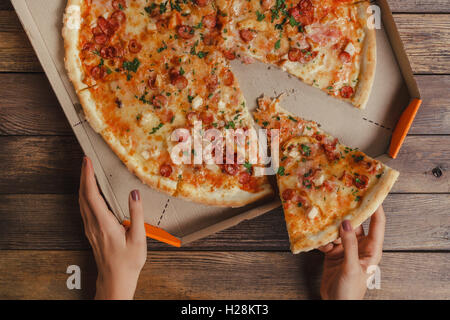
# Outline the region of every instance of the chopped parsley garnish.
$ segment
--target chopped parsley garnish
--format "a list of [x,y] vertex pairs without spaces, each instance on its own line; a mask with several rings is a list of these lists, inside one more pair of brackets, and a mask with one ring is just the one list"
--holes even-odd
[[122,66],[127,72],[127,78],[128,82],[130,80],[132,76],[131,76],[130,72],[136,72],[140,65],[140,61],[136,58],[132,61],[124,61]]
[[304,144],[301,144],[302,151],[303,155],[308,156],[309,156],[311,152],[311,148],[308,146]]
[[167,45],[164,41],[164,39],[162,42],[163,46],[157,49],[158,54],[159,53],[167,49]]
[[265,14],[259,12],[259,10],[257,10],[256,13],[257,17],[257,21],[261,21],[265,19]]
[[166,12],[167,10],[167,3],[168,1],[165,2],[160,4],[159,6],[159,10],[160,14],[162,14]]
[[157,127],[153,127],[151,132],[149,133],[152,134],[153,134],[157,132],[163,125],[163,123],[160,123]]
[[242,165],[247,169],[248,173],[252,174],[250,173],[252,173],[252,165],[248,162],[247,161]]
[[140,65],[140,61],[136,58],[134,60],[130,62],[131,61],[124,61],[123,64],[123,68],[128,71],[135,72],[137,72],[137,70]]
[[230,127],[234,129],[235,128],[235,124],[234,121],[229,121],[225,126],[226,129],[229,129]]
[[144,9],[149,15],[153,13],[151,12],[158,6],[154,3],[151,4],[151,5],[144,8]]
[[281,46],[281,39],[278,39],[275,44],[274,48],[276,49],[274,50],[278,50]]
[[298,122],[298,120],[289,115],[288,118],[290,120],[296,122]]
[[285,168],[282,166],[281,165],[278,169],[277,174],[281,176],[284,176],[285,174]]
[[289,21],[289,22],[292,27],[299,26],[300,24],[298,21],[297,22],[293,16],[290,16]]

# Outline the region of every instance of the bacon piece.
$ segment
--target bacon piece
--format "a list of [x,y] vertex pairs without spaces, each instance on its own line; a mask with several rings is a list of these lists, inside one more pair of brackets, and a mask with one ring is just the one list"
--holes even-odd
[[233,176],[234,176],[238,173],[239,169],[239,165],[235,164],[225,164],[223,167],[225,172],[230,175]]
[[149,77],[148,81],[147,81],[150,88],[153,89],[157,89],[156,78],[157,80],[157,75],[155,74]]
[[262,9],[266,11],[270,9],[274,4],[274,0],[262,0],[261,3],[261,5]]
[[363,175],[357,175],[359,176],[355,176],[353,180],[353,184],[359,189],[363,189],[367,188],[369,180],[369,179],[367,176]]
[[243,29],[245,30],[240,30],[239,33],[242,40],[247,43],[254,39],[256,35],[256,32],[252,30],[248,29]]
[[203,124],[207,125],[211,124],[214,120],[214,117],[212,113],[206,112],[201,112],[200,116],[200,120],[204,123]]
[[103,45],[107,43],[108,41],[108,37],[104,34],[103,33],[101,34],[95,35],[94,38],[95,43],[100,44],[98,45]]
[[102,58],[107,59],[111,59],[117,56],[118,52],[117,48],[113,46],[110,46],[106,47],[102,47],[101,51],[100,49],[100,54]]
[[286,201],[292,200],[295,194],[295,190],[291,189],[287,189],[282,192],[282,199]]
[[100,27],[98,26],[94,27],[91,30],[92,34],[95,36],[104,34]]
[[214,31],[203,35],[203,41],[205,45],[212,46],[216,46],[219,42],[220,38],[220,34],[216,31]]
[[247,184],[249,181],[250,183],[251,175],[246,171],[239,173],[239,177],[238,179],[239,183],[243,184]]
[[217,23],[217,18],[216,14],[207,14],[209,15],[205,15],[202,20],[202,24],[207,28],[211,29],[216,27]]
[[209,92],[213,92],[217,89],[218,83],[218,79],[217,75],[214,74],[209,76],[205,78],[206,88],[207,88]]
[[112,0],[112,6],[115,10],[119,10],[127,8],[126,1],[124,0]]
[[117,11],[113,12],[111,16],[111,20],[113,19],[117,20],[117,21],[119,24],[120,25],[125,22],[126,18],[126,16],[124,12],[119,10],[120,11]]
[[351,57],[349,53],[345,51],[342,51],[339,55],[339,59],[342,61],[340,62],[347,63],[351,62]]
[[100,66],[95,66],[95,67],[91,69],[90,73],[93,78],[97,80],[100,79],[104,78],[106,74],[103,68],[99,67]]
[[162,164],[160,168],[160,172],[161,176],[166,177],[170,177],[170,176],[172,173],[172,167],[168,164]]
[[293,62],[299,62],[303,64],[308,62],[312,60],[316,57],[318,53],[315,51],[311,51],[311,47],[305,49],[291,48],[288,53],[288,59]]
[[195,2],[198,6],[203,7],[207,6],[209,4],[210,0],[195,0]]
[[168,101],[167,97],[163,95],[159,94],[159,95],[154,96],[152,100],[152,103],[155,107],[160,108],[165,107],[167,105]]
[[234,50],[230,49],[226,50],[224,50],[223,53],[226,59],[231,60],[232,60],[236,59],[236,55]]
[[84,43],[82,47],[82,51],[91,51],[95,50],[95,44],[91,42],[88,42]]
[[300,23],[304,26],[311,24],[314,20],[314,12],[312,2],[309,0],[301,0],[297,5],[297,6],[290,9],[289,13],[296,21]]
[[340,94],[342,98],[347,99],[348,99],[353,96],[354,91],[352,87],[348,86],[345,86],[340,89]]
[[129,51],[133,53],[137,53],[141,51],[142,47],[142,46],[137,40],[133,39],[129,41],[128,47]]
[[234,83],[234,76],[231,70],[226,70],[224,73],[223,78],[224,84],[227,86],[232,86]]
[[197,112],[192,112],[194,111],[187,113],[186,118],[190,123],[194,123],[198,118],[198,116]]
[[344,171],[340,179],[344,184],[347,187],[351,187],[353,184],[353,177],[345,171]]
[[176,87],[178,88],[176,89],[182,90],[188,86],[188,80],[183,76],[179,75],[172,80],[172,84]]
[[172,110],[165,108],[167,109],[163,109],[163,111],[159,113],[159,116],[162,122],[164,123],[168,123],[172,121],[174,117],[174,114]]
[[194,37],[194,29],[191,27],[186,25],[182,25],[177,28],[177,33],[181,38],[186,39],[190,39]]

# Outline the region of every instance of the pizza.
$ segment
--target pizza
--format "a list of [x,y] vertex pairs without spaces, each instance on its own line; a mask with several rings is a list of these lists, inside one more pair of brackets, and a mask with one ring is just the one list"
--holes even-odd
[[337,0],[234,0],[232,1],[217,1],[218,8],[226,14],[226,24],[222,29],[223,42],[221,46],[228,57],[239,56],[246,62],[250,62],[254,59],[277,66],[300,79],[304,82],[322,90],[332,96],[349,102],[358,108],[363,109],[368,101],[374,78],[376,65],[376,47],[375,30],[367,25],[369,1]]
[[[303,81],[359,108],[365,108],[374,77],[376,48],[374,31],[366,26],[368,1],[334,0],[319,1],[313,0],[235,0],[231,1],[219,0],[69,0],[64,18],[63,36],[65,47],[65,65],[90,125],[99,133],[128,168],[148,186],[171,195],[209,205],[238,207],[271,196],[274,192],[266,176],[256,176],[254,168],[261,165],[250,163],[247,143],[230,150],[220,146],[211,151],[209,156],[223,158],[220,162],[196,162],[199,151],[192,147],[194,141],[189,133],[198,132],[202,143],[211,139],[204,133],[212,130],[225,136],[228,129],[240,130],[245,135],[254,129],[254,122],[230,65],[230,60],[241,59],[245,64],[257,60],[280,67]],[[187,163],[174,161],[174,153],[191,160]]]
[[[266,177],[256,177],[253,167],[245,157],[248,152],[236,150],[221,150],[224,160],[211,163],[196,163],[191,132],[199,121],[199,135],[213,128],[221,134],[230,128],[247,132],[254,124],[241,91],[226,59],[220,50],[206,38],[215,34],[220,20],[212,3],[170,2],[91,0],[70,0],[66,11],[63,33],[66,54],[65,61],[69,76],[74,85],[88,121],[132,172],[148,185],[167,194],[209,205],[238,207],[273,195],[273,190]],[[78,28],[71,28],[69,10],[74,6],[79,9],[81,23]],[[175,151],[190,159],[190,163],[175,163],[172,156]],[[177,151],[180,144],[185,144],[186,148]]]
[[[280,107],[278,99],[260,98],[259,107],[255,113],[255,121],[267,130],[278,129],[276,138],[279,143],[279,166],[277,172],[277,182],[284,212],[288,232],[293,253],[308,251],[338,239],[339,226],[344,219],[349,219],[354,229],[364,222],[377,208],[384,200],[398,177],[399,173],[376,160],[369,157],[359,150],[351,148],[342,144],[335,138],[324,132],[317,123],[299,118]],[[273,144],[275,136],[271,136]]]

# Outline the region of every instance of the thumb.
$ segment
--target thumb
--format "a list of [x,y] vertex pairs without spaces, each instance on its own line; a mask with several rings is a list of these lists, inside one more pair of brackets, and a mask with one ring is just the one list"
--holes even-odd
[[146,238],[145,234],[144,217],[142,203],[139,191],[134,189],[129,196],[129,206],[131,225],[128,231],[130,238],[134,241],[138,241]]
[[340,235],[343,247],[344,247],[344,262],[343,266],[345,271],[352,271],[356,267],[360,267],[358,251],[358,243],[355,232],[352,227],[350,220],[344,220],[341,225],[340,230]]

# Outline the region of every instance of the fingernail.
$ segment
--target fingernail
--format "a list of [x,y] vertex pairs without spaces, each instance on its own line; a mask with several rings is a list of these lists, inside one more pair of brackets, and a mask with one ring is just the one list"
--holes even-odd
[[83,165],[84,167],[87,163],[87,158],[85,155],[83,158]]
[[138,190],[134,190],[131,192],[131,196],[134,201],[139,201],[140,199],[140,194]]
[[352,228],[351,224],[349,220],[345,220],[342,222],[342,226],[345,232],[346,230],[347,232],[352,230]]

